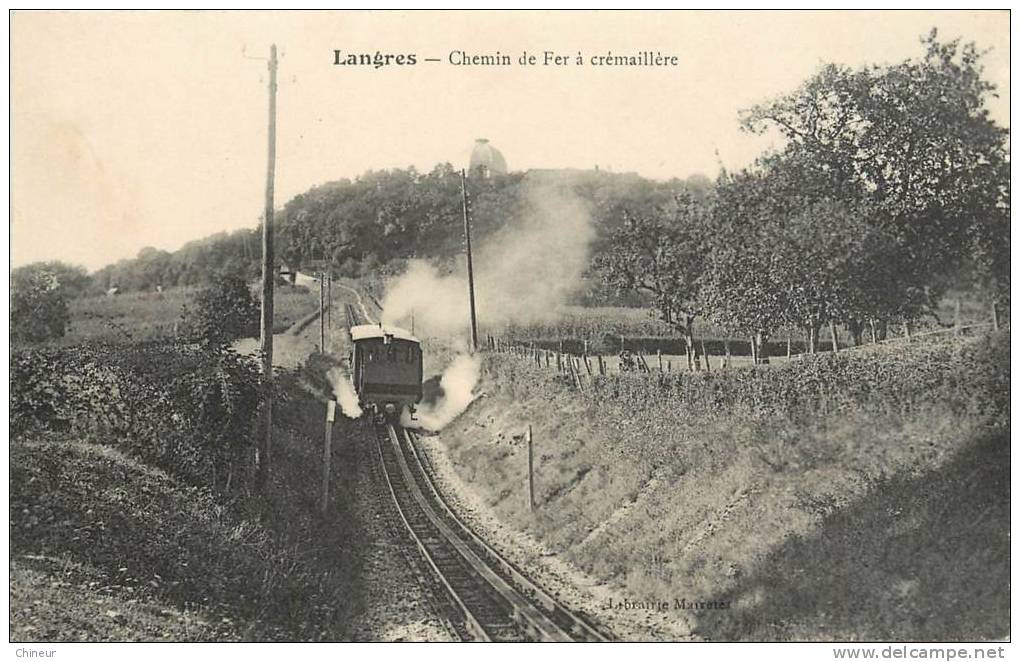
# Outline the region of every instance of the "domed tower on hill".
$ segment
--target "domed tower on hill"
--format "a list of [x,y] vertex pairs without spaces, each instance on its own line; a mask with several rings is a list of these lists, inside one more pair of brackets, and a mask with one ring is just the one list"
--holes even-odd
[[506,162],[500,151],[491,145],[487,139],[479,138],[475,142],[470,158],[469,171],[470,175],[483,178],[487,178],[495,174],[507,174],[507,168]]

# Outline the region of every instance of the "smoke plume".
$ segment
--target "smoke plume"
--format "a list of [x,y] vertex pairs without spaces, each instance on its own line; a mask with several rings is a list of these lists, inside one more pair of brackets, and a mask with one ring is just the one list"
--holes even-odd
[[[582,201],[567,186],[530,176],[526,181],[518,213],[495,235],[474,251],[474,266],[477,314],[480,325],[490,327],[512,323],[521,324],[553,320],[568,297],[579,289],[582,275],[588,263],[589,247],[594,235],[591,219]],[[445,273],[425,261],[412,261],[405,272],[388,287],[383,302],[382,323],[409,327],[412,314],[417,335],[449,336],[464,333],[469,327],[466,261],[461,258],[451,273]]]
[[465,410],[475,398],[474,390],[480,375],[480,362],[476,356],[464,354],[455,358],[443,373],[439,384],[440,394],[434,403],[419,405],[413,420],[405,409],[402,413],[401,423],[404,427],[421,429],[429,431],[438,432]]
[[327,376],[332,386],[334,394],[340,406],[342,412],[346,417],[354,419],[359,418],[363,413],[359,403],[357,395],[351,382],[346,372],[338,368],[332,368],[327,372]]
[[[553,321],[569,297],[580,288],[594,232],[589,214],[582,200],[571,190],[569,181],[551,176],[529,175],[524,181],[518,208],[498,231],[480,246],[475,246],[473,263],[478,321],[480,328]],[[461,258],[453,268],[444,271],[423,260],[411,261],[403,274],[389,284],[382,305],[382,323],[408,328],[412,326],[420,337],[440,336],[462,347],[470,325],[466,260]],[[466,345],[441,375],[439,396],[433,404],[422,403],[413,421],[405,410],[401,422],[406,426],[437,432],[465,410],[474,398],[474,390],[480,375],[479,359],[466,353]]]

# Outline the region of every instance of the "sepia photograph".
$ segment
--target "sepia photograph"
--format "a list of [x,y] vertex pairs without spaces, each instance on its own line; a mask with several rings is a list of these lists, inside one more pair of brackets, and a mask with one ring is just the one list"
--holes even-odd
[[[9,11],[9,654],[15,657],[233,656],[247,643],[287,642],[295,655],[328,660],[353,649],[310,642],[623,642],[676,644],[655,654],[703,659],[777,654],[777,659],[1005,659],[1011,647],[1010,258],[1010,10],[32,10]],[[371,647],[362,654],[405,655],[438,648]]]

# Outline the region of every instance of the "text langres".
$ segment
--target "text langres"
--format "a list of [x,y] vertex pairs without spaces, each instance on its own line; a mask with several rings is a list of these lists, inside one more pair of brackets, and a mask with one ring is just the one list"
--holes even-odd
[[333,64],[339,66],[370,66],[377,69],[388,65],[417,65],[417,55],[413,53],[383,53],[379,51],[372,53],[360,53],[346,52],[335,48],[334,53]]

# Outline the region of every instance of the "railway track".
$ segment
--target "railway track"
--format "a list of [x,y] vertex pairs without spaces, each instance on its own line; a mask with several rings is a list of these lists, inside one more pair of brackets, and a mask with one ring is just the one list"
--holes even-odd
[[464,632],[468,638],[484,641],[605,641],[610,638],[583,618],[571,612],[525,577],[521,571],[476,535],[449,507],[433,484],[417,450],[413,433],[404,428],[387,424],[376,424],[376,437],[382,475],[404,528],[440,585],[444,588],[457,611]]

